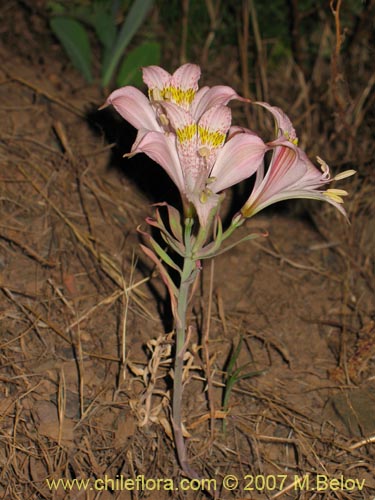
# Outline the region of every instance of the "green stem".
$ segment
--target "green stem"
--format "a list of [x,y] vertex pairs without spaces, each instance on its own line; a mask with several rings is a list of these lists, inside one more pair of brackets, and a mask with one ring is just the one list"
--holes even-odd
[[185,473],[194,479],[198,475],[189,467],[182,428],[182,404],[183,382],[183,374],[184,356],[187,346],[187,341],[186,337],[187,329],[187,311],[190,289],[197,273],[197,268],[191,254],[191,239],[192,219],[186,219],[185,224],[185,246],[186,250],[181,277],[177,306],[176,331],[176,349],[174,371],[172,415],[173,428],[177,453],[180,464]]
[[234,217],[232,221],[230,226],[223,233],[221,241],[224,241],[232,235],[234,231],[240,227],[244,223],[246,219],[239,215],[235,217]]

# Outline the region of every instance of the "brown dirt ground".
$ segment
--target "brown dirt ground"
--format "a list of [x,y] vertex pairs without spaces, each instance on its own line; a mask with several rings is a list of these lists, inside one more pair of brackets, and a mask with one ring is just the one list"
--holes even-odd
[[[53,45],[38,15],[26,20],[25,12],[18,8],[12,11],[12,28],[3,28],[4,45],[0,49],[0,317],[1,321],[0,414],[0,497],[5,499],[116,498],[203,498],[202,492],[120,491],[50,491],[45,479],[114,477],[181,478],[170,436],[168,393],[171,362],[164,289],[138,248],[136,228],[151,211],[152,201],[162,201],[164,180],[157,166],[143,165],[144,158],[127,162],[118,159],[127,149],[108,145],[108,125],[122,133],[118,119],[109,113],[105,121],[95,111],[105,98],[96,86],[87,86],[65,59],[58,44]],[[242,236],[254,229],[267,229],[270,237],[237,247],[214,261],[213,295],[209,297],[211,265],[204,267],[202,283],[189,319],[195,333],[189,352],[189,366],[184,403],[189,452],[194,467],[203,478],[216,478],[218,498],[370,499],[375,497],[375,397],[374,210],[373,195],[374,179],[363,175],[348,183],[350,227],[332,207],[300,206],[298,211],[278,207],[259,216],[236,236]],[[221,406],[229,354],[242,335],[243,343],[237,366],[245,365],[241,374],[258,371],[256,376],[238,381],[233,388],[223,433]],[[325,474],[330,480],[343,477],[366,482],[361,491],[329,488],[315,491],[317,474]],[[240,478],[259,475],[257,489],[251,491],[250,477],[242,480],[235,492],[226,491],[221,482],[228,473]],[[210,299],[212,305],[209,346],[201,345]],[[310,491],[292,485],[295,477],[311,476]],[[209,350],[210,370],[204,365],[205,347]],[[211,423],[208,399],[217,418]],[[268,477],[268,492],[262,487],[262,477]],[[208,398],[207,376],[213,392]],[[288,476],[280,493],[283,475]]]

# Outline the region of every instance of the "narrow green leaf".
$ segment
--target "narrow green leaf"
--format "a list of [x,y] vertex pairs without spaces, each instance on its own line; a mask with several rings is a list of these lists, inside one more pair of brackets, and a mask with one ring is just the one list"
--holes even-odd
[[50,22],[51,28],[56,36],[58,38],[74,66],[82,73],[86,80],[90,83],[92,82],[91,65],[91,51],[87,33],[83,26],[76,20],[66,17],[53,17]]
[[215,257],[224,253],[233,248],[241,243],[255,239],[262,236],[266,236],[265,234],[259,233],[254,233],[245,237],[226,247],[219,251],[216,251],[215,247],[211,246],[212,243],[205,247],[202,251],[197,253],[194,257],[196,259],[203,259]]
[[172,206],[167,204],[169,223],[173,234],[178,241],[182,243],[183,241],[183,234],[181,224],[181,215],[179,211],[175,208]]
[[267,370],[265,369],[261,370],[259,370],[251,372],[241,375],[239,375],[238,380],[242,380],[255,377],[267,373]]
[[[156,212],[156,219],[149,217],[146,218],[146,221],[150,226],[155,227],[160,231],[162,237],[167,244],[175,251],[180,255],[183,256],[185,255],[185,249],[183,244],[175,239],[168,231],[165,226],[161,218],[158,209]],[[149,234],[139,231],[143,234],[149,239]]]
[[237,345],[235,349],[232,352],[227,368],[227,373],[228,377],[232,377],[233,369],[241,351],[242,344],[243,340],[243,336],[241,335]]
[[110,50],[113,46],[115,42],[116,36],[116,26],[115,19],[107,3],[100,0],[93,3],[93,11],[91,21],[94,28],[100,41],[105,49]]
[[143,22],[151,7],[154,1],[155,0],[135,0],[121,29],[112,52],[107,56],[105,61],[103,61],[102,76],[102,86],[105,87],[110,83],[114,72],[129,43]]
[[51,1],[47,3],[47,8],[52,12],[49,12],[53,15],[57,15],[62,14],[65,12],[65,7],[62,5],[57,1]]
[[[153,205],[159,207],[166,207],[168,212],[168,219],[170,227],[174,237],[181,243],[183,242],[183,235],[181,223],[181,215],[179,211],[174,207],[165,202],[160,202]],[[162,226],[165,230],[165,227],[159,212],[158,207],[156,210],[157,220],[160,226]]]
[[156,42],[145,42],[140,45],[128,53],[128,54],[124,59],[119,69],[116,82],[117,86],[133,85],[137,87],[142,86],[142,77],[140,68],[144,66],[155,65],[159,65],[160,61],[160,44]]
[[168,265],[177,271],[181,273],[182,271],[179,267],[171,258],[162,248],[152,237],[149,237],[149,241],[157,255]]
[[153,261],[157,268],[163,281],[167,288],[170,297],[172,313],[177,322],[178,316],[177,303],[178,291],[176,287],[168,273],[164,267],[162,263],[152,251],[152,250],[145,246],[141,244],[140,246],[144,253]]

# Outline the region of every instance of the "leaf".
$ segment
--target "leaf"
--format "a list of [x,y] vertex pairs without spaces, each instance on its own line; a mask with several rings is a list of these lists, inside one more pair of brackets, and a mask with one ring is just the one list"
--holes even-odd
[[199,259],[203,259],[215,257],[224,253],[241,243],[255,239],[259,237],[264,237],[268,236],[268,233],[253,233],[244,237],[232,244],[226,247],[219,251],[216,251],[216,246],[213,245],[217,242],[211,243],[204,248],[193,257]]
[[141,244],[140,246],[143,251],[153,262],[156,266],[164,283],[166,286],[170,297],[172,313],[176,321],[178,320],[177,302],[178,292],[177,288],[160,260],[157,257],[152,250]]
[[[168,219],[170,227],[174,236],[179,242],[183,243],[183,233],[181,223],[181,215],[179,211],[174,207],[165,202],[154,203],[154,206],[159,207],[166,207],[168,212]],[[162,222],[158,209],[156,209],[158,223]]]
[[[172,235],[170,234],[162,223],[160,224],[154,219],[147,216],[146,221],[150,226],[158,228],[163,239],[168,245],[170,247],[178,254],[184,258],[185,252],[186,254],[184,245],[172,237]],[[142,231],[138,231],[142,234],[149,238],[148,234]]]
[[233,349],[227,368],[227,376],[228,378],[232,376],[233,370],[234,367],[240,354],[243,341],[243,335],[241,335],[237,345],[235,349]]
[[168,210],[168,214],[170,227],[176,239],[182,243],[183,241],[183,234],[181,224],[181,216],[178,210],[172,206],[167,204],[166,205]]
[[102,73],[102,86],[104,87],[108,86],[115,70],[126,48],[144,20],[154,1],[155,0],[135,0],[124,23],[123,24],[113,49],[107,56],[103,62]]
[[86,80],[90,83],[92,82],[91,65],[91,51],[87,33],[83,26],[77,21],[68,17],[53,17],[50,22],[51,28],[56,36],[58,38],[74,66],[82,73]]
[[106,50],[110,50],[113,46],[115,42],[116,36],[116,25],[115,18],[113,14],[109,8],[108,3],[99,0],[94,2],[93,7],[93,11],[91,19],[92,24],[100,41]]
[[156,42],[145,42],[140,45],[131,51],[129,53],[124,59],[119,69],[116,82],[117,86],[133,85],[137,87],[142,86],[142,77],[140,68],[144,66],[155,65],[159,65],[160,61],[160,44]]
[[183,271],[179,268],[179,267],[171,258],[162,248],[150,235],[149,238],[149,242],[156,253],[165,263],[180,273]]
[[50,13],[54,15],[63,14],[65,11],[65,7],[58,2],[52,1],[51,1],[47,3],[47,8],[52,12]]

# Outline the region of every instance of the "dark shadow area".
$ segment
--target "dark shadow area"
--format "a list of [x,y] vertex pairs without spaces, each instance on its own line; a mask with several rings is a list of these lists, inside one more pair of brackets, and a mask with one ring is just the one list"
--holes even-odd
[[94,109],[88,112],[87,119],[90,126],[96,133],[103,134],[109,143],[115,143],[116,145],[112,150],[112,156],[110,161],[109,168],[118,170],[122,175],[136,185],[140,192],[144,194],[150,201],[150,203],[156,203],[165,201],[177,208],[181,207],[180,195],[177,188],[163,169],[163,168],[143,154],[138,154],[131,158],[123,158],[123,155],[129,153],[134,142],[137,134],[136,130],[110,107],[100,110]]

